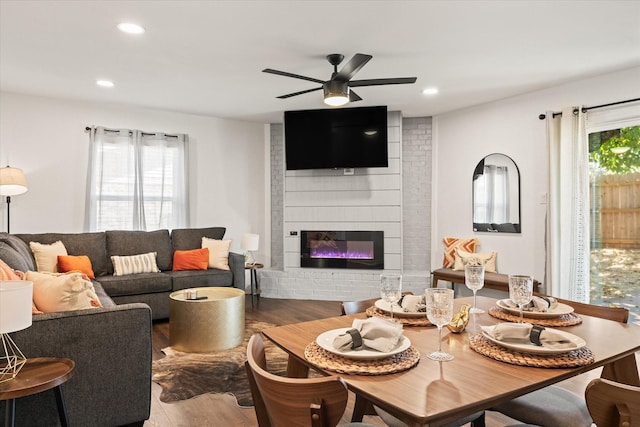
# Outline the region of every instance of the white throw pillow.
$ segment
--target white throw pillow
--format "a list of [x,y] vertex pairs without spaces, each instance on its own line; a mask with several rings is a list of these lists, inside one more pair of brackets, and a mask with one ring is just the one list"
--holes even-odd
[[38,272],[45,272],[54,273],[59,272],[58,267],[58,262],[57,258],[59,255],[66,256],[68,255],[66,248],[61,241],[56,241],[55,243],[49,244],[44,244],[37,242],[30,242],[29,245],[34,255]]
[[49,273],[39,273],[30,271],[25,274],[25,280],[33,282],[33,300],[39,310],[46,313],[64,311],[94,308],[102,306],[95,292],[92,282],[82,278],[82,273],[55,274]]
[[153,273],[160,272],[157,266],[156,258],[157,256],[157,252],[148,252],[150,253],[128,256],[111,256],[114,269],[114,276],[120,276],[129,274],[146,273]]
[[231,240],[221,240],[204,237],[202,239],[202,248],[209,248],[209,262],[208,267],[224,270],[230,270],[228,263],[229,252],[230,250]]
[[482,253],[470,253],[456,248],[455,256],[454,270],[464,270],[466,264],[479,265],[485,265],[485,272],[496,272],[496,262],[497,254],[496,252]]

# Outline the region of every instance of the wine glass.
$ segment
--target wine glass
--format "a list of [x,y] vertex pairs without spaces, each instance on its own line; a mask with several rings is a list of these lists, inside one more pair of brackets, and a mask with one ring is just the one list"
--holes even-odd
[[484,284],[484,279],[485,269],[484,265],[473,265],[467,264],[465,267],[465,284],[469,289],[473,291],[474,301],[473,306],[470,310],[470,313],[484,313],[485,311],[481,309],[476,307],[476,294],[479,289],[483,288]]
[[380,284],[381,296],[383,300],[390,304],[391,319],[393,320],[393,305],[399,301],[402,295],[402,277],[400,274],[384,273],[380,277]]
[[454,356],[441,350],[441,335],[442,327],[451,321],[453,316],[453,308],[454,292],[452,289],[438,288],[427,288],[425,292],[426,311],[428,320],[438,328],[438,350],[427,355],[430,359],[438,361],[447,361],[452,360]]
[[533,279],[531,276],[519,275],[509,275],[509,295],[511,300],[518,305],[520,312],[520,323],[523,323],[523,307],[531,302],[533,295]]

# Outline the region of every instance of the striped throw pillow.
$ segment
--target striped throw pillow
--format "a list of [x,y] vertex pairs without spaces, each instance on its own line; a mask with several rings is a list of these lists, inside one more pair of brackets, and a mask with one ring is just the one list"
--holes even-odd
[[130,274],[143,273],[159,272],[156,261],[157,252],[150,252],[150,253],[128,256],[111,256],[114,269],[114,276],[118,276]]

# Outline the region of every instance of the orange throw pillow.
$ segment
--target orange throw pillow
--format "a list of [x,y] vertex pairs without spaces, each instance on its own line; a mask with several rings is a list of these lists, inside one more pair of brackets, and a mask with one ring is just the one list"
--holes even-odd
[[62,255],[58,255],[57,259],[58,263],[58,267],[59,271],[64,273],[73,272],[80,272],[85,274],[91,279],[95,279],[94,271],[92,269],[92,265],[90,260],[88,256],[84,255],[78,256]]
[[449,267],[453,268],[455,264],[455,253],[456,249],[460,249],[470,253],[474,253],[476,248],[479,244],[478,240],[474,238],[468,239],[452,238],[448,237],[443,239],[444,245],[444,250],[443,267]]
[[183,251],[177,249],[174,253],[173,266],[173,271],[190,270],[207,270],[209,259],[209,248],[200,248],[202,249],[187,250]]

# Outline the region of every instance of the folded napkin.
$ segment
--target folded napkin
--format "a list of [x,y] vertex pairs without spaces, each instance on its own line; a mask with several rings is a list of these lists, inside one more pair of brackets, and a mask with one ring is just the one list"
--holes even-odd
[[568,349],[577,348],[576,344],[554,330],[550,330],[543,327],[526,323],[501,323],[494,326],[481,326],[484,331],[493,338],[500,341],[517,344],[532,344],[554,349]]
[[339,350],[343,351],[365,347],[382,352],[389,352],[396,347],[403,333],[402,324],[385,319],[376,317],[372,317],[367,319],[354,319],[351,329],[345,333],[341,334],[334,338],[333,347]]
[[404,295],[400,301],[399,304],[402,308],[404,312],[426,312],[426,306],[425,302],[424,295],[419,296],[413,295]]
[[[552,297],[544,296],[546,297],[538,296],[533,296],[532,301],[523,307],[523,311],[540,312],[546,312],[553,309],[557,307],[558,303],[556,299]],[[515,304],[511,299],[507,299],[502,301],[508,306],[512,308],[518,308],[517,304]]]

